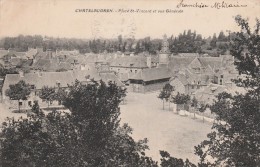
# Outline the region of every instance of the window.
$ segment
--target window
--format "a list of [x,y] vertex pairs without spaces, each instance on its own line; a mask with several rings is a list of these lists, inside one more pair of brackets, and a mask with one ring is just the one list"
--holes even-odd
[[223,75],[221,75],[221,78],[223,78]]
[[19,102],[19,106],[22,106],[22,102]]
[[220,79],[220,85],[222,85],[222,79]]
[[30,85],[31,89],[35,89],[35,85]]
[[60,81],[56,81],[57,86],[60,87]]
[[28,101],[28,106],[32,107],[30,106],[32,106],[32,101]]
[[135,73],[137,73],[137,70],[135,70]]
[[132,72],[132,70],[129,71]]

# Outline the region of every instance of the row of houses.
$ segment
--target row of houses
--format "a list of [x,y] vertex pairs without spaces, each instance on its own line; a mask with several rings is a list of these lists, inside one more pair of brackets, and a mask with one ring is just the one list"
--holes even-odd
[[[39,98],[39,94],[41,90],[44,86],[53,87],[57,89],[60,88],[64,88],[64,89],[68,88],[68,85],[72,85],[77,80],[83,84],[87,84],[93,79],[97,81],[101,80],[107,83],[111,81],[117,84],[118,86],[122,87],[125,85],[111,72],[99,72],[96,70],[69,70],[71,71],[57,72],[41,72],[23,73],[22,71],[18,74],[8,74],[6,75],[2,89],[2,99],[3,103],[7,105],[12,110],[20,108],[23,109],[30,109],[34,101],[38,101],[39,105],[44,108],[50,105],[47,102]],[[31,88],[31,92],[27,100],[22,100],[18,102],[11,99],[5,95],[6,90],[9,89],[9,85],[13,85],[17,83],[22,80],[26,82],[25,83],[29,84]],[[60,102],[56,101],[51,104],[51,106],[59,106]]]

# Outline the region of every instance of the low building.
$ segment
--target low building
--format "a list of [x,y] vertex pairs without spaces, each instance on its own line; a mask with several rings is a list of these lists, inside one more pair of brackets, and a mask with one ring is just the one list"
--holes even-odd
[[236,85],[228,86],[216,84],[210,84],[203,88],[198,90],[193,94],[196,99],[198,99],[199,102],[204,104],[208,104],[210,105],[214,103],[214,100],[217,100],[216,97],[219,93],[224,93],[222,92],[230,93],[232,95],[236,95],[238,93],[242,93],[242,94],[246,93],[246,90],[244,88],[235,86]]
[[143,93],[160,90],[169,80],[172,76],[172,73],[166,68],[147,68],[149,69],[144,69],[140,71],[134,75],[130,76],[129,81],[130,81],[128,89],[129,91]]
[[[77,80],[82,83],[88,83],[89,79],[93,79],[97,81],[102,80],[106,82],[110,81],[115,83],[119,86],[124,86],[117,78],[113,73],[106,74],[104,73],[99,73],[95,70],[71,70],[73,71],[57,72],[43,72],[25,73],[21,72],[18,74],[7,74],[3,84],[2,93],[2,99],[4,103],[12,109],[18,109],[19,104],[21,109],[28,109],[32,106],[34,101],[38,101],[39,105],[43,108],[48,106],[48,103],[39,98],[39,94],[41,90],[44,86],[53,87],[57,89],[60,88],[66,88],[71,85]],[[13,85],[17,83],[22,80],[31,86],[31,93],[28,100],[20,101],[19,102],[11,100],[5,94],[6,90],[9,89],[9,85]],[[55,101],[51,106],[60,106],[59,102]]]

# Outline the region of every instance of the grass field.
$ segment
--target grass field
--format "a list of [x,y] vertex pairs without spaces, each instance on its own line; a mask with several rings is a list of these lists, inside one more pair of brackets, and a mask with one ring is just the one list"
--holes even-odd
[[144,94],[132,93],[128,93],[127,97],[127,101],[125,105],[121,105],[121,115],[122,123],[128,123],[133,129],[133,136],[136,140],[145,138],[146,137],[149,141],[148,146],[149,144],[150,149],[146,154],[152,157],[156,160],[160,160],[159,150],[164,150],[169,152],[173,156],[179,158],[188,159],[193,162],[198,162],[198,157],[194,153],[194,146],[198,145],[202,141],[206,138],[207,133],[211,132],[211,123],[207,122],[203,123],[202,120],[194,119],[187,117],[181,116],[169,111],[168,106],[165,107],[165,110],[162,110],[162,101],[157,98],[158,93],[154,92],[155,93]]

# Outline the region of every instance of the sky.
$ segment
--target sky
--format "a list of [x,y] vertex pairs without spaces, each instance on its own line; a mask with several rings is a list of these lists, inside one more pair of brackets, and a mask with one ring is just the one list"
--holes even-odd
[[[203,8],[185,7],[177,8],[177,6],[182,0],[165,0],[161,1],[157,0],[105,0],[96,1],[92,0],[25,0],[0,0],[0,37],[23,35],[44,35],[56,37],[81,38],[87,39],[91,38],[115,38],[121,34],[125,37],[129,37],[142,38],[148,36],[152,38],[161,38],[165,34],[168,36],[174,35],[175,36],[187,29],[195,30],[204,37],[211,36],[215,33],[228,30],[235,31],[239,30],[234,20],[234,16],[238,14],[242,16],[250,19],[250,25],[253,26],[257,17],[260,18],[260,0],[226,0],[225,3],[231,4],[248,5],[244,8],[223,8],[219,9],[213,8]],[[183,0],[183,4],[205,4],[209,6],[217,2],[222,3],[223,0]],[[117,11],[120,9],[128,10],[126,9],[156,10],[156,13],[121,13]],[[84,12],[74,12],[78,9],[111,9],[114,11],[110,13]],[[178,10],[183,10],[183,13],[158,13],[158,10],[167,10],[165,9]]]

